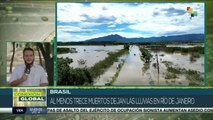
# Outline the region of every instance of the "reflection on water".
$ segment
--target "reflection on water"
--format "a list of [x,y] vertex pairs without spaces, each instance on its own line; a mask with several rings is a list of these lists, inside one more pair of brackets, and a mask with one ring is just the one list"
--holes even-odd
[[[84,66],[90,67],[94,65],[98,62],[105,59],[108,55],[107,53],[111,52],[115,52],[123,48],[123,46],[121,45],[117,46],[70,46],[67,48],[76,48],[77,53],[73,53],[59,54],[58,55],[59,59],[61,57],[65,58],[68,57],[73,59],[73,63],[70,64],[70,66],[75,68],[79,68],[86,67]],[[85,64],[79,64],[78,60],[85,60]],[[68,46],[64,46],[62,47],[66,47]]]

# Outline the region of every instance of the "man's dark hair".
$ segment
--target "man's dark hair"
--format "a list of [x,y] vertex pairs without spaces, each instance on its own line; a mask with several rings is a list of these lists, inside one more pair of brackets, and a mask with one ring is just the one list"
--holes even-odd
[[24,56],[25,51],[32,51],[34,55],[34,50],[33,49],[28,47],[29,48],[24,48],[23,53]]

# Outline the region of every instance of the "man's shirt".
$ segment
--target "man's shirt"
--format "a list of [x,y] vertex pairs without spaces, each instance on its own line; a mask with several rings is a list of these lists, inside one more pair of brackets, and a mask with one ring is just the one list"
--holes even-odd
[[[48,83],[47,76],[47,74],[43,68],[39,65],[33,64],[33,65],[30,70],[30,74],[28,75],[28,79],[17,86],[40,86],[40,84],[44,83]],[[9,81],[9,83],[13,82],[14,81],[21,78],[24,73],[25,68],[26,68],[25,64],[24,64],[17,66],[14,70]]]

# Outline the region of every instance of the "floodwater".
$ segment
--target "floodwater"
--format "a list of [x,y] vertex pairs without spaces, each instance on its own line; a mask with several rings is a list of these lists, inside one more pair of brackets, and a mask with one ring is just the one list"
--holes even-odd
[[127,57],[126,53],[125,55],[122,56],[118,58],[118,61],[114,62],[114,64],[108,69],[106,71],[103,75],[101,75],[95,80],[94,81],[94,85],[104,85],[111,82],[113,77],[114,77],[118,69],[119,64],[120,64],[126,61]]
[[171,66],[180,68],[184,68],[188,70],[189,70],[189,69],[198,71],[204,74],[204,56],[199,57],[201,58],[196,59],[196,61],[192,62],[190,60],[190,54],[182,55],[181,53],[177,53],[169,54],[164,52],[160,52],[157,54],[161,55],[165,55],[163,56],[159,56],[159,58],[161,62],[164,61],[170,61],[174,64]]
[[148,85],[148,82],[142,74],[143,61],[140,59],[141,53],[138,46],[131,46],[129,50],[129,54],[124,64],[124,65],[121,70],[117,79],[114,83],[114,85]]
[[181,76],[180,74],[179,79],[173,80],[166,80],[165,77],[167,71],[167,67],[162,63],[163,64],[159,64],[159,72],[158,74],[158,70],[151,65],[154,63],[156,63],[157,57],[155,53],[153,52],[152,51],[153,58],[149,66],[149,69],[145,71],[143,69],[145,63],[141,60],[140,55],[141,57],[141,53],[138,46],[134,46],[130,48],[129,54],[126,60],[124,65],[121,70],[117,79],[113,84],[114,85],[178,85],[181,83],[182,85],[186,85],[188,84],[188,80],[187,82],[182,74]]
[[[202,56],[195,61],[193,62],[190,61],[190,56],[189,54],[183,55],[181,53],[177,53],[169,54],[162,51],[157,53],[153,51],[151,52],[153,56],[153,57],[149,66],[149,68],[147,71],[143,71],[144,63],[140,58],[140,54],[141,54],[139,49],[138,46],[134,46],[130,49],[130,53],[117,79],[114,83],[114,85],[189,85],[189,82],[184,75],[181,74],[176,76],[178,77],[174,79],[165,79],[167,72],[167,68],[163,61],[167,61],[172,62],[172,67],[177,68],[184,68],[187,70],[195,70],[199,72],[202,77],[204,77],[204,56]],[[157,62],[157,58],[158,58],[159,66],[159,70],[152,65]]]
[[[188,79],[187,81],[184,75],[177,75],[178,77],[174,79],[165,79],[167,72],[167,68],[165,64],[161,62],[163,62],[162,56],[158,56],[161,54],[157,54],[157,56],[156,57],[156,53],[152,52],[153,58],[150,64],[150,69],[149,69],[144,73],[146,77],[147,75],[148,77],[149,85],[188,85],[189,83]],[[157,59],[158,57],[159,67],[159,72],[157,68],[153,67],[154,66],[152,65],[157,63]],[[174,58],[173,54],[170,54],[170,57],[174,59],[177,59],[175,58]],[[176,66],[175,67],[176,69]]]
[[[70,65],[71,67],[78,68],[82,68],[86,66],[89,67],[91,67],[100,61],[105,59],[108,55],[108,53],[113,52],[115,52],[123,48],[122,44],[117,46],[67,46],[61,46],[63,47],[72,48],[76,48],[77,53],[72,53],[58,54],[58,58],[62,57],[64,58],[68,57],[73,59],[73,61]],[[85,61],[85,63],[80,65],[79,60],[81,60]]]
[[[193,70],[198,71],[200,75],[204,78],[204,56],[200,54],[200,58],[197,58],[196,61],[190,62],[190,54],[172,53],[166,53],[163,51],[150,51],[153,56],[149,65],[149,67],[145,72],[144,68],[145,63],[140,59],[141,53],[139,49],[139,46],[133,45],[129,48],[129,53],[120,57],[118,61],[115,61],[113,65],[108,68],[104,73],[94,80],[94,85],[105,85],[110,82],[113,85],[137,85],[141,86],[146,85],[144,86],[164,85],[166,86],[171,85],[175,85],[188,86],[190,81],[186,79],[185,74],[176,74],[178,78],[166,79],[167,70],[167,66],[162,61],[168,61],[172,63],[171,66],[175,68],[184,68],[187,70]],[[90,67],[99,61],[103,60],[107,57],[109,52],[115,52],[123,48],[123,46],[69,46],[69,48],[76,48],[77,53],[73,53],[59,54],[58,57],[68,57],[73,59],[75,61],[70,65],[75,68],[78,67],[86,67],[84,66]],[[86,61],[84,65],[79,65],[78,60],[82,59]],[[157,57],[159,64],[159,70],[152,65],[157,63]],[[115,75],[117,71],[118,75],[112,83],[112,79]],[[118,72],[118,65],[122,63],[123,65]]]

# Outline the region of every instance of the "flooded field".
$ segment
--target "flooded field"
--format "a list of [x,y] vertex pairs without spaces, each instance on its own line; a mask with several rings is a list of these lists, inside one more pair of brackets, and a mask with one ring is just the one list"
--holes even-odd
[[[174,64],[171,66],[177,67],[181,67],[189,70],[189,69],[198,71],[202,73],[203,75],[204,73],[204,56],[200,56],[196,61],[191,61],[190,58],[190,54],[184,54],[186,55],[179,53],[177,53],[169,54],[161,51],[161,52],[158,53],[160,61],[162,62],[163,61],[170,61]],[[161,56],[162,55],[164,56]]]
[[[123,48],[123,46],[119,45],[121,46],[72,46],[66,47],[68,46],[61,46],[64,48],[70,48],[75,49],[73,50],[77,52],[70,53],[60,54],[59,53],[58,58],[62,57],[64,58],[68,57],[73,59],[73,63],[69,66],[76,68],[81,68],[86,66],[89,67],[93,66],[93,65],[101,60],[105,59],[108,55],[108,53],[113,52],[115,52]],[[85,63],[84,64],[78,63],[81,61],[85,61]]]
[[[140,48],[145,46],[130,45],[128,53],[125,54],[117,58],[111,66],[104,71],[104,73],[93,79],[93,85],[137,85],[141,86],[160,85],[166,86],[171,85],[177,86],[200,85],[204,85],[204,55],[202,54],[196,55],[199,56],[193,59],[191,53],[184,53],[184,54],[180,52],[168,53],[162,50],[157,51],[149,49],[152,56],[149,63],[144,62],[141,57],[142,55]],[[67,57],[73,59],[73,61],[70,65],[71,67],[76,68],[92,67],[93,66],[100,61],[105,59],[110,55],[107,53],[116,52],[123,49],[123,45],[118,46],[68,46],[76,51],[74,52],[62,54],[58,54],[58,58],[62,57],[65,58]],[[182,46],[185,48],[192,47],[194,46]]]

